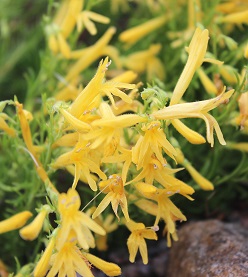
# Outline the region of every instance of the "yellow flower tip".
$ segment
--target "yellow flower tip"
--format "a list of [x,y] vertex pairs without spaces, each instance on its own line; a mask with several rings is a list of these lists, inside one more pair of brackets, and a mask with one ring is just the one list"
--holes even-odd
[[121,275],[121,268],[117,265],[113,263],[107,262],[89,253],[84,253],[85,256],[89,261],[91,263],[96,267],[102,271],[108,276],[117,276]]
[[52,54],[57,54],[59,51],[59,46],[56,38],[55,35],[50,35],[48,39],[48,45],[49,49],[54,53]]
[[246,10],[239,12],[235,12],[225,16],[218,19],[218,22],[222,23],[226,23],[241,24],[248,24],[248,11],[246,8]]
[[95,25],[92,21],[98,22],[103,24],[107,24],[111,21],[110,20],[109,18],[96,13],[91,11],[83,11],[79,16],[77,20],[77,26],[78,32],[81,32],[84,23],[86,29],[88,30],[91,35],[93,35],[97,34],[97,30]]
[[71,58],[70,57],[70,54],[71,52],[69,44],[68,44],[63,36],[64,35],[58,34],[58,44],[61,54],[67,59]]
[[204,60],[204,56],[205,56],[208,44],[209,34],[208,30],[207,29],[201,30],[200,28],[196,28],[196,29],[193,36],[189,46],[187,49],[187,51],[189,54],[187,62],[173,92],[172,99],[171,97],[170,105],[174,105],[178,103],[181,99],[183,95],[188,87],[194,75],[196,70],[200,67]]
[[154,240],[158,240],[157,235],[155,231],[157,231],[159,226],[147,227],[147,229],[143,223],[137,223],[131,220],[130,221],[125,223],[127,227],[131,232],[131,233],[128,239],[127,244],[129,252],[129,261],[133,263],[135,260],[136,255],[139,248],[142,259],[143,263],[146,264],[148,263],[148,257],[147,248],[146,244],[145,239]]
[[147,21],[144,23],[137,26],[131,28],[123,32],[119,35],[119,40],[123,42],[125,42],[130,46],[134,44],[142,38],[150,33],[155,30],[159,28],[163,25],[165,24],[165,22],[169,19],[164,15]]
[[184,164],[185,167],[195,181],[202,189],[207,191],[212,190],[214,190],[214,186],[213,186],[212,182],[211,182],[204,177],[188,162]]
[[114,174],[108,177],[110,178],[106,181],[102,181],[100,184],[100,188],[104,188],[102,190],[106,193],[107,191],[107,195],[104,198],[100,203],[95,211],[92,216],[93,220],[95,218],[105,210],[107,206],[111,203],[112,205],[113,210],[119,221],[120,219],[118,215],[118,207],[120,206],[126,220],[128,221],[129,219],[128,208],[127,199],[125,193],[123,181],[121,177],[122,176],[116,175],[118,174]]
[[177,152],[176,159],[177,163],[179,164],[183,164],[185,159],[184,155],[180,148],[175,148]]
[[20,236],[25,240],[31,240],[31,241],[37,238],[41,230],[46,216],[50,209],[48,205],[46,205],[42,207],[42,209],[33,221],[28,225],[22,228],[19,232]]
[[52,237],[46,248],[46,249],[43,254],[41,258],[37,264],[34,270],[34,277],[42,277],[46,276],[46,274],[49,268],[50,264],[50,259],[53,251],[55,247],[55,237]]
[[215,84],[214,83],[206,74],[201,68],[198,68],[197,72],[200,79],[204,87],[209,94],[213,94],[217,95],[218,94],[218,90]]
[[222,77],[228,82],[231,84],[236,84],[238,81],[236,77],[235,70],[233,67],[227,65],[223,65],[219,67],[219,72]]
[[89,124],[80,120],[75,117],[69,112],[66,110],[62,108],[58,110],[60,111],[60,113],[64,116],[65,120],[76,130],[79,132],[85,132],[90,130],[91,128]]
[[178,132],[190,142],[190,143],[195,144],[202,144],[206,142],[205,138],[201,135],[195,131],[186,126],[186,125],[179,120],[177,119],[175,119],[171,121],[172,124]]
[[16,133],[15,129],[14,129],[10,127],[9,126],[5,121],[4,118],[0,117],[0,130],[2,130],[8,134],[8,135],[12,137],[16,137],[17,134]]
[[58,202],[58,209],[60,213],[62,216],[65,215],[72,214],[78,211],[79,208],[81,204],[81,201],[79,195],[75,189],[70,188],[67,193],[62,193],[59,195]]
[[23,211],[7,219],[0,222],[0,234],[14,230],[20,228],[25,225],[28,219],[33,215],[31,212],[27,211]]
[[228,148],[238,150],[244,152],[248,152],[248,143],[246,142],[234,143],[228,142],[227,145]]

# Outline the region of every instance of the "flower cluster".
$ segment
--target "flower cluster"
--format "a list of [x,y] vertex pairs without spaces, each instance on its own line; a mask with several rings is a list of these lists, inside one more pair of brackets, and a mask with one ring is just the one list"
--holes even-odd
[[[41,233],[46,233],[45,248],[28,271],[36,277],[75,276],[93,277],[91,267],[96,267],[110,277],[122,274],[118,265],[104,260],[90,253],[92,247],[105,251],[108,246],[108,234],[123,225],[131,232],[126,241],[130,262],[134,262],[139,249],[144,264],[148,264],[148,252],[146,240],[158,240],[159,226],[163,226],[169,247],[177,239],[177,221],[186,221],[185,215],[174,203],[174,194],[192,201],[192,194],[199,189],[210,191],[214,189],[215,184],[195,168],[196,164],[185,149],[187,144],[198,145],[208,143],[212,149],[215,145],[215,134],[220,145],[237,150],[248,151],[247,142],[225,141],[219,122],[231,111],[228,123],[248,135],[248,98],[246,73],[234,74],[233,69],[217,59],[216,51],[208,52],[209,38],[219,35],[228,23],[227,32],[215,41],[215,45],[234,47],[234,42],[227,36],[235,24],[247,24],[248,5],[242,0],[238,9],[235,1],[222,2],[214,7],[214,16],[204,26],[204,15],[200,0],[179,1],[178,11],[172,12],[168,1],[133,1],[138,6],[153,7],[155,17],[121,32],[111,25],[94,44],[81,46],[80,35],[93,36],[98,34],[96,23],[110,24],[110,17],[94,12],[92,1],[74,0],[63,0],[58,7],[53,19],[47,20],[45,30],[49,54],[64,70],[63,76],[55,73],[58,80],[52,89],[51,98],[44,101],[43,111],[44,134],[40,134],[32,125],[32,120],[41,116],[35,109],[29,111],[17,100],[0,102],[0,130],[11,139],[16,139],[20,149],[25,151],[34,165],[34,171],[45,186],[39,198],[44,197],[36,207],[37,216],[25,226],[32,215],[30,206],[0,222],[0,234],[18,229],[21,238],[25,240],[36,240]],[[154,43],[152,36],[159,32],[183,10],[186,2],[188,6],[188,26],[184,31],[167,33],[172,42],[170,48],[175,50],[185,43],[185,50],[180,50],[184,67],[175,77],[177,81],[167,90],[160,83],[166,79],[167,69],[162,60],[163,43]],[[82,74],[97,61],[99,65],[86,86]],[[128,1],[112,1],[112,14],[129,7]],[[208,92],[203,96],[189,97],[192,83]],[[197,185],[192,186],[177,176],[177,172],[187,171]],[[12,118],[3,112],[6,106],[15,106],[17,118]],[[149,215],[150,223],[147,227],[142,219],[135,221],[139,212]],[[244,59],[248,57],[248,45],[241,45]],[[146,40],[151,43],[140,49],[135,47],[141,42]],[[119,42],[110,46],[110,42],[116,32]],[[56,176],[62,172],[65,177],[59,185]],[[120,54],[118,44],[122,44],[127,54]],[[142,90],[142,78],[151,83]],[[218,71],[213,80],[210,73]],[[240,86],[236,93],[234,85]],[[193,82],[198,77],[200,83]],[[81,201],[86,205],[81,208]],[[219,110],[222,116],[217,117]],[[77,39],[79,43],[71,43]],[[206,61],[209,67],[204,67]]]

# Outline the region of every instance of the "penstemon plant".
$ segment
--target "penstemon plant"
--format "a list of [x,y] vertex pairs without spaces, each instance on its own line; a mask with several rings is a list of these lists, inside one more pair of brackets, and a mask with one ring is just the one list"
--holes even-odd
[[[1,157],[0,204],[2,211],[0,225],[1,245],[7,258],[0,256],[0,271],[7,276],[73,276],[77,274],[87,277],[93,276],[91,268],[96,267],[109,276],[121,275],[121,268],[112,262],[103,260],[90,251],[95,247],[100,251],[106,251],[111,242],[108,235],[124,225],[131,234],[122,242],[127,245],[130,262],[134,263],[138,250],[144,264],[148,264],[148,252],[146,240],[158,240],[161,225],[169,248],[177,239],[177,222],[186,221],[186,217],[176,202],[177,195],[191,201],[200,190],[207,192],[226,183],[240,182],[240,191],[248,173],[246,165],[247,161],[248,103],[246,60],[248,56],[247,38],[240,29],[240,42],[234,37],[236,25],[247,24],[248,8],[246,1],[206,1],[152,1],[98,1],[64,0],[60,1],[49,1],[42,22],[46,44],[40,53],[40,66],[38,74],[34,77],[32,73],[26,75],[28,85],[25,99],[21,102],[17,93],[11,100],[5,95],[0,103],[0,143]],[[222,161],[223,155],[232,156],[233,150],[243,153],[240,161],[228,159]],[[98,31],[99,24],[104,24],[106,31]],[[184,24],[178,20],[179,16],[185,20]],[[247,192],[243,192],[243,198],[248,197]],[[12,268],[16,259],[17,269]],[[136,12],[146,18],[135,16]],[[188,202],[190,207],[195,203]]]

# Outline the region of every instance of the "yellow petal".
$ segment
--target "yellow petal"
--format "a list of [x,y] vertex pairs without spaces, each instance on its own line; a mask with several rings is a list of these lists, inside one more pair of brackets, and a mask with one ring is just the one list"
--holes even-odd
[[55,54],[57,54],[59,50],[59,47],[58,42],[55,36],[56,35],[50,35],[48,39],[48,45],[51,51]]
[[235,84],[239,81],[238,80],[236,77],[235,71],[233,67],[226,65],[222,65],[224,66],[220,66],[219,71],[220,75],[228,82],[231,84]]
[[3,118],[0,117],[0,130],[2,130],[6,132],[6,133],[12,137],[15,137],[16,135],[16,131],[12,128],[8,126],[8,125]]
[[79,132],[85,132],[91,129],[90,125],[80,120],[75,117],[70,113],[64,109],[60,109],[61,114],[65,117],[66,121],[71,125],[72,125],[73,128]]
[[128,239],[127,242],[128,249],[129,253],[129,261],[133,263],[134,263],[136,255],[137,255],[138,247],[138,242],[137,237],[131,234]]
[[214,188],[213,184],[199,173],[190,163],[185,163],[184,165],[187,170],[198,185],[204,190],[213,190]]
[[206,74],[201,68],[198,68],[197,73],[204,87],[208,93],[217,95],[218,93],[217,87],[216,86],[213,82]]
[[[96,60],[103,55],[103,52],[102,52],[104,48],[109,42],[116,31],[116,27],[110,27],[100,39],[92,46],[91,46],[89,51],[87,51],[87,55],[83,55],[69,70],[69,71],[65,79],[68,81],[72,79],[85,69]],[[84,51],[86,51],[85,48]]]
[[205,56],[208,44],[209,34],[208,30],[206,29],[202,31],[199,27],[195,31],[195,32],[188,48],[189,55],[188,58],[187,62],[182,72],[174,90],[173,93],[170,103],[170,105],[178,104],[189,85],[197,68],[199,68],[203,61]]
[[120,267],[113,263],[107,262],[89,253],[84,253],[84,255],[90,262],[91,263],[96,267],[102,271],[108,276],[118,276],[121,274],[121,270]]
[[32,215],[32,213],[28,211],[23,211],[7,219],[0,222],[0,234],[17,229],[22,227]]
[[206,142],[205,138],[201,135],[188,127],[178,119],[175,119],[171,121],[172,124],[179,133],[187,139],[190,143],[195,144],[202,144]]
[[141,239],[139,246],[140,253],[142,258],[143,264],[148,264],[148,256],[147,247],[146,243],[144,239]]
[[61,34],[58,34],[58,44],[60,51],[65,58],[69,59],[70,57],[70,50],[71,52],[69,45]]
[[153,31],[161,27],[168,19],[165,15],[159,17],[146,21],[146,22],[135,27],[133,27],[125,31],[120,34],[119,39],[120,41],[125,42],[130,45],[134,44],[139,40]]
[[248,144],[247,142],[233,143],[228,142],[227,145],[228,148],[233,149],[239,150],[241,151],[248,152]]
[[248,10],[243,11],[234,13],[232,13],[218,20],[221,22],[228,23],[244,24],[248,24]]
[[37,264],[34,270],[34,277],[44,277],[46,274],[49,268],[49,264],[52,253],[55,247],[55,239],[53,236],[50,241],[46,248],[46,249],[43,254],[41,258]]
[[[31,240],[31,241],[37,238],[41,230],[46,216],[48,212],[48,211],[47,207],[43,207],[41,211],[32,222],[28,225],[22,228],[19,232],[21,237],[26,240]],[[47,205],[46,205],[46,206],[50,207]]]

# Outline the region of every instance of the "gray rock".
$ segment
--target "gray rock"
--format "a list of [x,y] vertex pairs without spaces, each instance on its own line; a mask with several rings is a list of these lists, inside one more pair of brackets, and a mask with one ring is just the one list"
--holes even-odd
[[206,221],[186,223],[179,231],[179,241],[175,243],[170,251],[167,273],[167,277],[248,277],[248,229],[243,227],[238,223],[224,223],[217,220],[210,220]]

